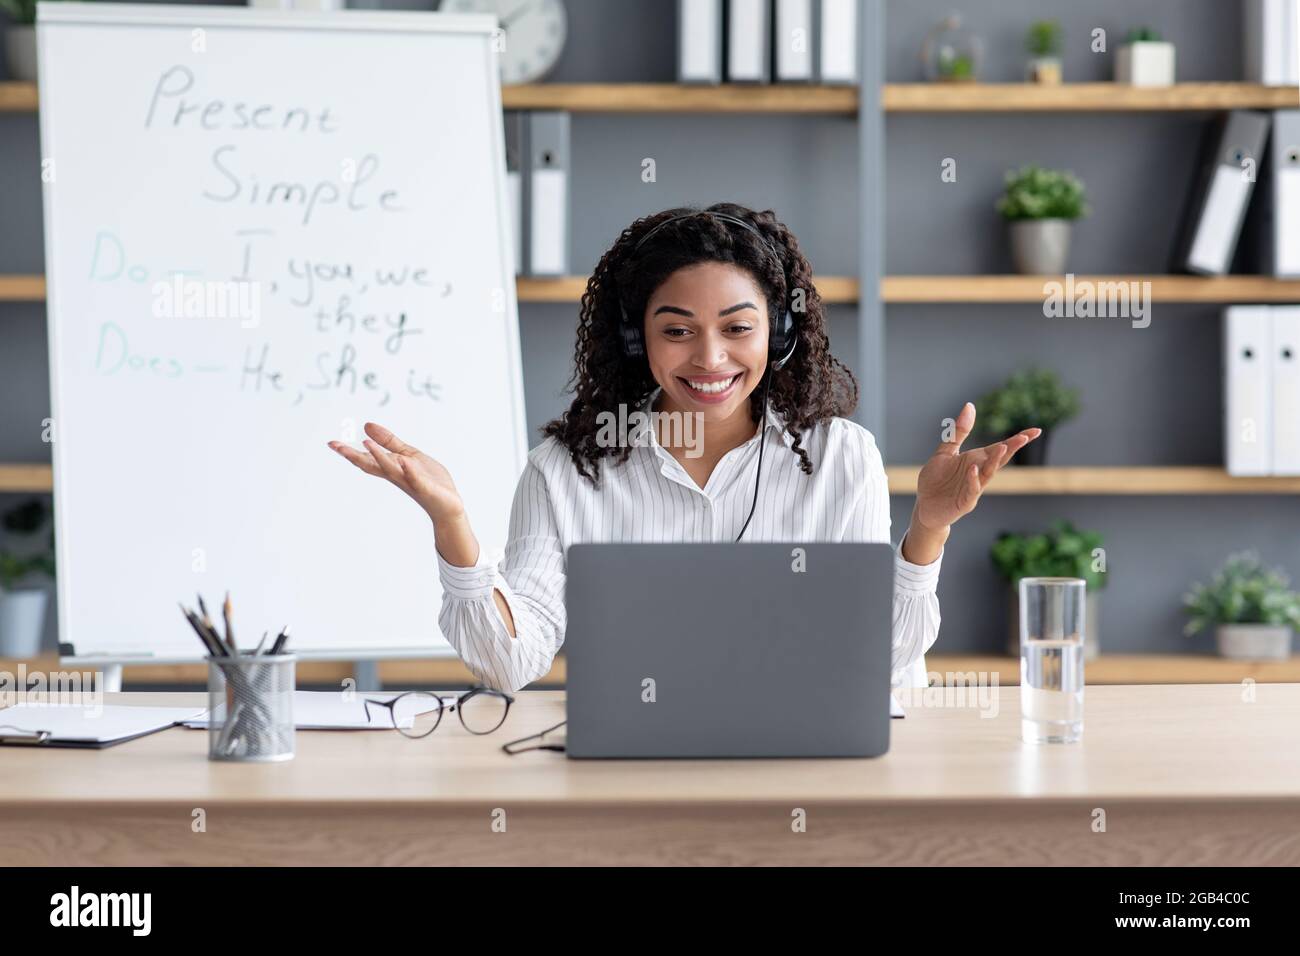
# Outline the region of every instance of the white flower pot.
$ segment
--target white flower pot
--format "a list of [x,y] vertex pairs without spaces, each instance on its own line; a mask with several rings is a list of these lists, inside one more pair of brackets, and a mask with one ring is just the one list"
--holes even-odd
[[1272,660],[1289,658],[1291,648],[1291,628],[1285,625],[1255,624],[1223,624],[1216,629],[1216,640],[1219,654],[1223,657],[1238,660]]
[[0,659],[28,659],[36,657],[40,651],[48,592],[42,589],[0,591]]
[[1175,46],[1170,42],[1136,42],[1121,45],[1116,52],[1115,71],[1115,82],[1141,87],[1168,86],[1175,84]]
[[1033,275],[1059,275],[1064,274],[1069,251],[1072,221],[1065,219],[1040,219],[1036,220],[1018,220],[1010,222],[1010,231],[1012,258],[1016,269],[1020,274]]
[[37,60],[35,27],[30,25],[11,24],[5,28],[5,51],[8,70],[13,80],[35,83],[37,79]]
[[1043,85],[1060,85],[1063,75],[1062,62],[1058,57],[1046,56],[1048,57],[1036,57],[1029,60],[1026,66],[1026,77],[1027,81]]

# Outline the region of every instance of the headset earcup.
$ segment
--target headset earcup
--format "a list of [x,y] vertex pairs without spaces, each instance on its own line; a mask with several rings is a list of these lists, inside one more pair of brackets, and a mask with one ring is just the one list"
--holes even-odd
[[639,358],[645,356],[645,350],[642,332],[629,321],[626,311],[620,307],[621,313],[620,329],[622,350],[624,355],[629,358]]
[[769,363],[774,370],[779,370],[786,364],[793,355],[797,345],[797,334],[795,328],[795,322],[791,312],[786,309],[769,339]]

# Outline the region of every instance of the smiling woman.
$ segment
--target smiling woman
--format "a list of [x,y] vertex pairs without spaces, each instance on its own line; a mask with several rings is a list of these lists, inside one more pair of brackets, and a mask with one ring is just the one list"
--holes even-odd
[[[546,425],[516,490],[505,557],[499,564],[482,554],[451,476],[441,464],[374,422],[366,424],[365,452],[332,441],[329,446],[368,474],[386,478],[413,498],[432,519],[444,596],[439,622],[444,634],[479,678],[494,687],[517,689],[546,674],[565,637],[565,553],[570,544],[590,542],[827,541],[890,542],[890,511],[883,463],[872,434],[850,420],[859,389],[850,371],[832,355],[811,268],[794,235],[770,213],[719,203],[705,210],[674,209],[638,220],[624,230],[596,267],[581,301],[569,410]],[[944,543],[954,522],[974,508],[989,479],[1040,431],[1034,427],[993,446],[960,451],[975,422],[975,406],[966,403],[921,471],[912,519],[896,550],[892,645],[894,685],[925,686],[924,652],[937,640],[940,618],[936,589]],[[670,424],[685,419],[698,423],[702,439],[683,444]],[[628,420],[630,409],[654,424],[631,435],[608,422]]]

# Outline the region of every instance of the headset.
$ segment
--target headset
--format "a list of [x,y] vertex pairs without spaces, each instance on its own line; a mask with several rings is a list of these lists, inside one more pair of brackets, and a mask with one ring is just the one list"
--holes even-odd
[[[769,322],[768,368],[764,376],[764,387],[758,463],[753,497],[748,515],[735,541],[740,541],[748,527],[755,511],[760,486],[764,449],[766,445],[766,425],[769,393],[772,374],[786,365],[796,350],[798,343],[798,328],[788,299],[792,290],[788,289],[786,302],[779,312],[779,318]],[[633,258],[646,242],[659,231],[670,224],[698,216],[709,216],[719,221],[736,225],[748,231],[758,238],[784,272],[782,260],[771,243],[753,223],[736,216],[710,210],[699,210],[667,218],[653,227],[634,245],[631,254]],[[620,295],[620,341],[623,353],[628,358],[643,358],[646,353],[642,323],[631,321]]]

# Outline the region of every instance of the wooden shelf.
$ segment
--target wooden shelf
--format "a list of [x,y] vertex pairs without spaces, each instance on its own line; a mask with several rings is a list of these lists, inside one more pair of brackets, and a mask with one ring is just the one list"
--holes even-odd
[[[1151,282],[1150,294],[1154,302],[1177,303],[1300,302],[1300,280],[1248,275],[1213,277],[1174,275],[1075,275],[1073,280],[1076,291],[1086,282],[1093,283],[1100,298],[1108,283],[1132,283]],[[980,275],[900,275],[884,277],[881,296],[886,303],[981,303],[1043,302],[1046,296],[1044,289],[1048,282],[1066,283],[1064,276]]]
[[507,109],[562,110],[573,112],[631,113],[806,113],[855,115],[858,108],[857,86],[829,86],[802,84],[747,85],[743,84],[683,85],[673,83],[543,84],[502,87],[503,106]]
[[[979,84],[885,84],[881,103],[886,112],[1112,112],[1300,108],[1300,89],[1233,82],[1211,83],[1182,83],[1169,87],[1142,88],[1103,82],[1049,86],[1021,83]],[[859,106],[857,87],[798,84],[690,86],[673,83],[565,84],[544,83],[502,87],[503,106],[508,109],[541,109],[612,113],[797,113],[855,115]],[[0,82],[0,111],[34,111],[39,107],[36,86],[30,83]]]
[[46,284],[43,276],[35,275],[0,275],[0,301],[21,302],[38,302],[45,300],[46,290]]
[[38,98],[36,84],[13,81],[0,81],[0,111],[36,111],[38,107]]
[[[1291,683],[1300,681],[1300,655],[1283,660],[1254,662],[1230,660],[1216,656],[1197,654],[1103,654],[1085,663],[1085,682],[1090,685],[1115,684],[1239,684],[1248,678],[1260,683]],[[997,673],[1000,686],[1019,684],[1019,658],[999,655],[948,655],[934,654],[925,656],[927,671],[940,673],[987,674]]]
[[[545,303],[572,303],[580,301],[587,284],[587,278],[582,276],[566,276],[554,278],[519,277],[517,281],[517,295],[520,302]],[[815,280],[823,302],[833,304],[856,303],[859,294],[857,280],[850,277],[824,276]]]
[[0,464],[0,493],[48,492],[52,491],[52,466],[36,464]]
[[[1133,467],[1047,467],[1013,465],[1002,469],[987,488],[985,494],[1014,495],[1208,495],[1262,494],[1275,495],[1300,493],[1300,476],[1232,477],[1221,468],[1204,466]],[[886,469],[890,493],[914,496],[919,466],[894,466]]]
[[1256,84],[1233,82],[1209,83],[1181,83],[1167,87],[1136,87],[1108,82],[1095,83],[1067,83],[1055,86],[1023,83],[960,83],[886,84],[881,97],[886,112],[1110,112],[1254,109],[1300,109],[1300,87],[1269,87]]

